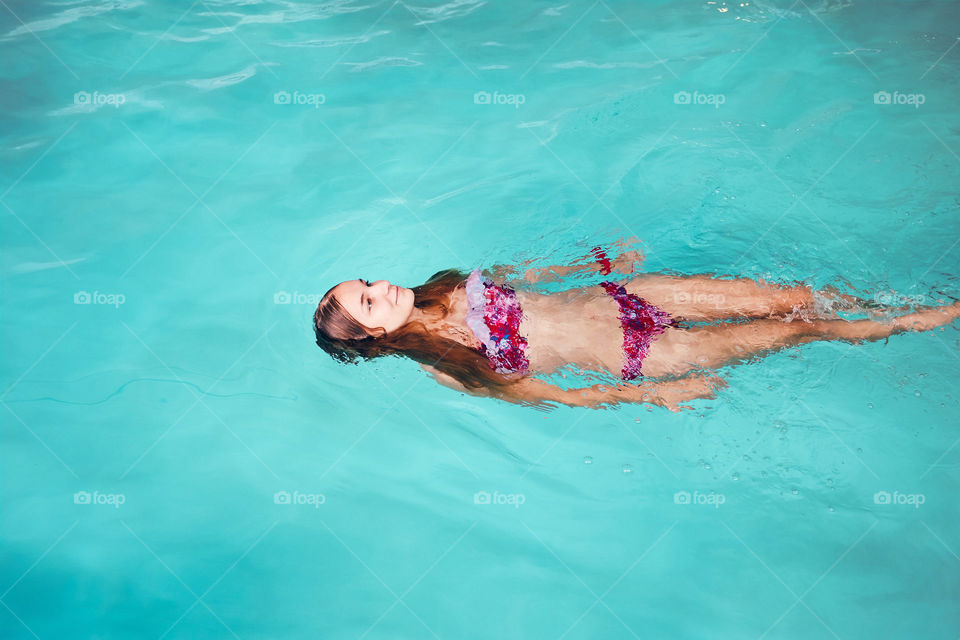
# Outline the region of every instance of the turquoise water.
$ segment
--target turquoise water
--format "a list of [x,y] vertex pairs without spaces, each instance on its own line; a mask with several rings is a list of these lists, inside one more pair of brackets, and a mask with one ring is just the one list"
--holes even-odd
[[0,11],[2,58],[2,387],[0,635],[5,638],[956,638],[960,632],[960,521],[957,517],[958,326],[868,344],[818,343],[724,371],[730,387],[682,415],[640,405],[599,412],[563,407],[549,413],[458,395],[399,360],[354,367],[337,365],[315,347],[308,322],[318,295],[343,278],[367,277],[415,285],[441,268],[565,259],[620,237],[639,237],[651,271],[708,272],[826,285],[913,302],[960,291],[957,3],[947,2],[455,2],[451,3],[197,1],[5,2]]

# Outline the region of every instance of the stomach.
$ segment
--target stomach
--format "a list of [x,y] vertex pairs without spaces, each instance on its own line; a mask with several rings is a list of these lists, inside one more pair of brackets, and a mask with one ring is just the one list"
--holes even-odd
[[524,311],[524,319],[521,329],[528,342],[527,355],[530,361],[530,370],[550,375],[563,367],[572,367],[586,371],[601,372],[619,376],[623,363],[622,341],[623,335],[619,320],[617,303],[599,286],[588,286],[547,294],[525,291],[516,292]]
[[[520,329],[529,342],[527,352],[531,371],[550,375],[565,367],[569,367],[586,372],[604,373],[620,378],[625,364],[624,333],[620,320],[619,304],[601,286],[585,286],[554,293],[516,292],[524,310],[524,321]],[[642,372],[644,376],[657,377],[676,374],[689,369],[690,353],[689,337],[684,328],[668,327],[651,341],[647,355],[642,359]]]

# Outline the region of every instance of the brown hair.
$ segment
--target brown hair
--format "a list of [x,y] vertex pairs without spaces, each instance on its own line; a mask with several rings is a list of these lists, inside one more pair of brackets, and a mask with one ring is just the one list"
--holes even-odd
[[[317,345],[339,362],[350,363],[391,355],[406,356],[419,363],[433,367],[452,377],[466,387],[473,389],[483,388],[501,389],[517,381],[492,369],[486,356],[478,350],[468,347],[457,341],[435,334],[419,321],[410,322],[393,332],[379,337],[370,335],[364,327],[346,311],[333,295],[331,289],[322,298],[313,317],[313,322]],[[451,293],[466,280],[465,274],[454,269],[437,272],[423,284],[412,288],[414,295],[414,306],[441,320],[450,312],[448,305]]]

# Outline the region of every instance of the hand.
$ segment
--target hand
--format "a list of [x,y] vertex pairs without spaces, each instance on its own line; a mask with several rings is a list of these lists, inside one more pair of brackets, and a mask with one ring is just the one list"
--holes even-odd
[[640,250],[629,250],[622,253],[612,260],[611,259],[612,272],[624,274],[629,274],[634,272],[636,267],[640,265],[646,257]]
[[636,267],[640,265],[644,260],[645,256],[639,248],[641,241],[638,237],[631,237],[625,239],[621,238],[610,245],[609,255],[617,254],[616,257],[610,260],[611,273],[629,274],[634,272]]
[[630,402],[643,402],[655,404],[676,412],[686,409],[692,410],[694,408],[681,404],[694,399],[714,397],[717,390],[728,384],[721,377],[711,374],[694,374],[681,379],[659,382],[646,382],[639,385],[626,384],[618,388],[617,392],[618,400]]
[[662,406],[674,412],[678,412],[684,409],[692,410],[694,408],[680,403],[700,398],[714,398],[718,389],[727,386],[727,382],[717,375],[696,374],[677,380],[658,384],[657,392],[663,402]]

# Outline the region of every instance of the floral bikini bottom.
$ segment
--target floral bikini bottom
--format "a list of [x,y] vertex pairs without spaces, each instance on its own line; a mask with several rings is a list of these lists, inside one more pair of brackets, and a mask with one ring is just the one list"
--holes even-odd
[[624,287],[613,282],[606,281],[599,284],[617,301],[620,308],[620,319],[624,334],[623,345],[625,359],[621,375],[626,381],[642,376],[641,369],[642,360],[646,357],[653,342],[667,327],[678,327],[680,322],[655,305],[649,303],[642,298],[634,294],[627,293]]

